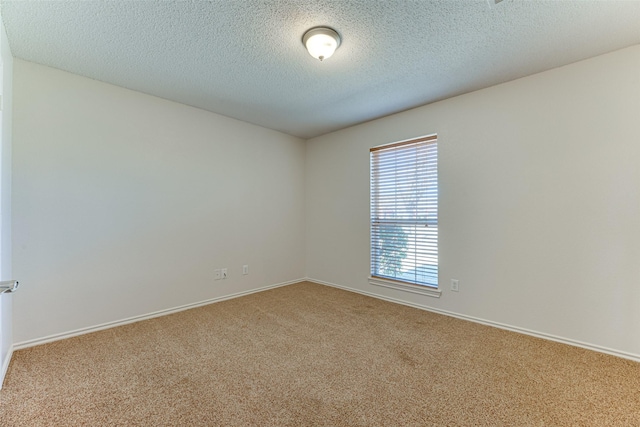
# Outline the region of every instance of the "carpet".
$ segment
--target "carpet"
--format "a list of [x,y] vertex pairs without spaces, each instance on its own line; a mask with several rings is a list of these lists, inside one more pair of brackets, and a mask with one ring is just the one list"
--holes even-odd
[[496,426],[640,426],[640,364],[612,356],[444,316],[313,283],[303,282],[140,322],[21,350],[14,353],[0,397],[0,426]]

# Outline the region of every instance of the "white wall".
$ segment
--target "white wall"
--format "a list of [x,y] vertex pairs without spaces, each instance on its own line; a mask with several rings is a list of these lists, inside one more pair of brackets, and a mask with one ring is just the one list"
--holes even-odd
[[[13,236],[13,269],[22,286],[14,298],[14,340],[16,345],[53,335],[304,277],[304,140],[200,110],[17,59],[14,69]],[[213,281],[215,268],[228,267],[230,276],[227,280]],[[250,275],[241,276],[242,264],[250,265]]]
[[[0,114],[1,125],[0,182],[0,280],[12,280],[11,255],[11,167],[12,125],[12,94],[13,60],[3,24],[0,21],[0,47],[2,70],[0,74],[2,78],[0,93],[2,97],[2,110]],[[8,366],[12,341],[12,305],[13,295],[5,294],[0,297],[0,386],[1,388],[4,371]]]
[[[306,190],[307,274],[310,278],[415,304],[587,344],[625,356],[640,357],[640,46],[633,47],[370,122],[307,141],[306,159]],[[369,147],[432,133],[439,134],[440,230],[440,286],[443,292],[439,299],[368,285],[369,259]],[[450,278],[460,279],[460,293],[449,292]]]
[[[624,355],[640,358],[640,182],[640,45],[337,132],[306,142],[295,138],[242,122],[20,60],[14,65],[13,242],[13,276],[21,280],[21,289],[14,297],[14,340],[18,345],[52,335],[304,277],[327,282],[419,305],[583,343]],[[368,285],[369,255],[369,147],[435,132],[440,136],[440,281],[443,292],[440,300]],[[229,267],[231,277],[225,281],[212,281],[214,268]],[[460,279],[460,293],[448,291],[449,278]],[[251,265],[251,275],[240,276],[241,264]]]

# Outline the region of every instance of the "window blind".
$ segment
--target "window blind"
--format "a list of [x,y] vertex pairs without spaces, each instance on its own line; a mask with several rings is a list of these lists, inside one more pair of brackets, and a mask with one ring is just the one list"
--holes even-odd
[[438,287],[438,205],[437,138],[436,135],[377,147],[370,149],[371,205],[370,232],[371,236],[371,276],[433,287]]

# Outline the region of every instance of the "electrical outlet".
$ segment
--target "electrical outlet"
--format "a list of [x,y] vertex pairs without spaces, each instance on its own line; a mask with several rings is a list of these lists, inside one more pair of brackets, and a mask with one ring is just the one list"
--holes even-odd
[[247,265],[243,265],[242,270],[242,274],[244,275],[248,275],[249,273],[249,266]]
[[220,280],[221,278],[221,271],[220,269],[216,269],[215,271],[214,269],[214,279],[216,280]]
[[228,272],[227,268],[223,268],[221,269],[222,279],[227,279],[228,277]]
[[455,279],[451,279],[451,291],[458,292],[459,290],[459,280]]

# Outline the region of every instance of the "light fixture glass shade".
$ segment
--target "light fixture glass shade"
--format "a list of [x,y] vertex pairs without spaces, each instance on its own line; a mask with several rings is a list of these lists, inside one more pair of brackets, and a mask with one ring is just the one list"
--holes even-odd
[[314,28],[306,32],[303,37],[303,42],[311,56],[321,61],[332,56],[335,51],[341,42],[340,37],[336,31],[327,27],[317,27],[319,28]]

